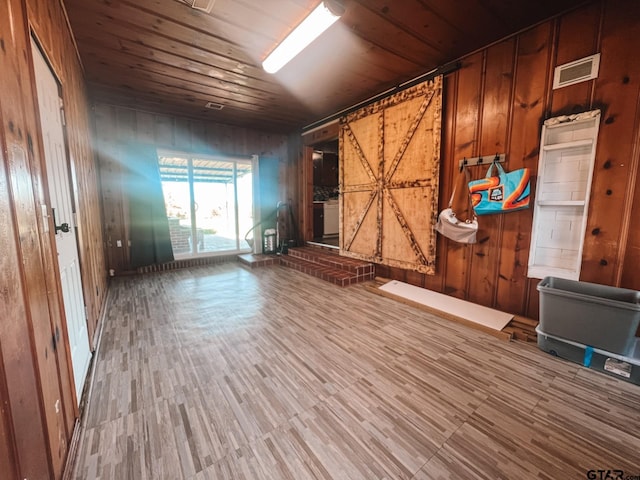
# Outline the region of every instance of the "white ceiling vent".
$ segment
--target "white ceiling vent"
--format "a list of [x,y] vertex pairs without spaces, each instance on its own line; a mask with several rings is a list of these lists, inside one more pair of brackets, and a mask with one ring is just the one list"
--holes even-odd
[[219,103],[213,102],[208,102],[205,104],[205,108],[206,108],[214,110],[222,110],[224,106],[224,105]]
[[600,53],[561,65],[555,68],[553,85],[553,89],[561,88],[570,85],[597,78],[599,69]]
[[179,0],[195,9],[203,11],[207,13],[211,13],[215,0]]

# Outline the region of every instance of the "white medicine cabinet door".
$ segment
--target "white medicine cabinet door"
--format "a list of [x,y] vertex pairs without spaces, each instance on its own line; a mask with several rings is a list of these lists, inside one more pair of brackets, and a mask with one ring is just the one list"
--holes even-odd
[[591,185],[600,117],[600,110],[595,110],[569,116],[555,117],[545,121],[542,129],[531,242],[528,269],[528,278],[542,278],[550,276],[574,280],[579,280]]

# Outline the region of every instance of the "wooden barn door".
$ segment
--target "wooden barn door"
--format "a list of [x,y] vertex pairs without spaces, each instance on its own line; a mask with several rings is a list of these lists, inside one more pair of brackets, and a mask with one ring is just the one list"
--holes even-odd
[[340,248],[343,255],[429,274],[435,274],[435,250],[436,242],[435,223],[437,219],[441,123],[442,76],[408,89],[362,109],[342,119],[340,131],[340,183],[341,187],[340,214]]

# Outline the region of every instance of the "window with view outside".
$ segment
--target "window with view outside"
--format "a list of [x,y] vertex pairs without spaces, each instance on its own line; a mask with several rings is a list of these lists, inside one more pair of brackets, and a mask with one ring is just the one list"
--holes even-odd
[[159,151],[159,165],[174,257],[180,258],[224,252],[246,251],[250,249],[244,238],[245,234],[253,225],[252,159],[248,158],[240,159]]

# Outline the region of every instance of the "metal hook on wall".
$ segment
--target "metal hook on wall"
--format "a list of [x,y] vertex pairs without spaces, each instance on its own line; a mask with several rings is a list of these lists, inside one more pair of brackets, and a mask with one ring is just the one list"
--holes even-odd
[[[463,159],[459,160],[459,165],[461,169],[464,166],[471,166],[480,165],[484,164],[484,159],[488,157],[484,156],[480,156],[472,158],[467,159],[465,156]],[[506,154],[496,154],[492,162],[499,163],[504,163],[506,159]],[[491,158],[490,156],[487,158]]]

